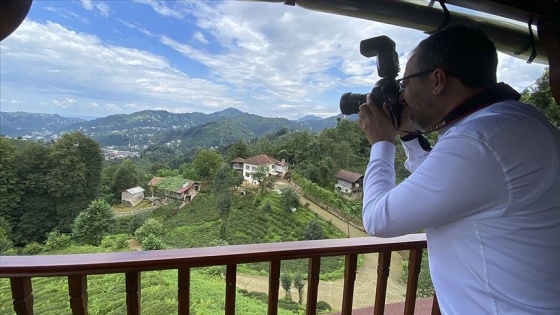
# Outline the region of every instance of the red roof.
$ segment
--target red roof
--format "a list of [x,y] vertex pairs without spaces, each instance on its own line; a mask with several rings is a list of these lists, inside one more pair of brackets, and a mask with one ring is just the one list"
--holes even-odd
[[335,175],[335,177],[352,182],[356,182],[361,178],[364,176],[361,174],[354,173],[343,169],[340,169]]
[[245,162],[245,159],[241,158],[239,158],[239,157],[231,161],[231,163],[241,163]]
[[252,157],[243,161],[246,164],[256,165],[258,166],[262,165],[275,164],[281,162],[279,161],[266,155],[257,155],[259,156]]
[[188,184],[181,188],[175,191],[178,193],[182,193],[186,191],[191,188],[194,184],[194,181],[190,181]]
[[158,176],[154,177],[149,181],[148,186],[155,186],[164,178],[160,177],[156,177]]

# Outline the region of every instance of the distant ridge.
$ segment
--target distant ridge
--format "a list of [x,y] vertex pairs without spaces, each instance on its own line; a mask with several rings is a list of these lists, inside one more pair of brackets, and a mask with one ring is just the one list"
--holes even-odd
[[322,120],[323,118],[313,115],[307,115],[305,116],[300,118],[295,121],[299,122],[312,121]]

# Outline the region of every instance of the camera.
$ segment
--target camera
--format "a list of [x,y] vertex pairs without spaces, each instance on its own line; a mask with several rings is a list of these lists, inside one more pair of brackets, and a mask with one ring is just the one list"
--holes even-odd
[[[395,79],[400,71],[398,56],[395,42],[386,36],[379,36],[361,41],[360,46],[360,53],[367,58],[377,56],[378,60],[377,65],[377,70],[380,80],[376,82],[370,93],[376,106],[383,110],[384,104],[391,115],[395,117],[396,123],[400,125],[400,115],[402,108],[399,102],[399,97],[402,91],[401,85]],[[340,110],[342,114],[347,115],[355,114],[359,112],[359,106],[366,102],[366,94],[354,93],[349,92],[342,95],[340,101]]]

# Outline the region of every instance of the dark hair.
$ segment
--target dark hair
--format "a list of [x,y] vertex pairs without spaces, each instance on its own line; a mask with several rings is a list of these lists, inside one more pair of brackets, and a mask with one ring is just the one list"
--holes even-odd
[[418,71],[426,69],[432,69],[441,68],[445,70],[451,75],[457,78],[466,86],[470,88],[475,88],[486,87],[496,83],[497,55],[496,49],[494,44],[482,30],[461,25],[455,25],[443,29],[433,34],[419,43],[413,53],[417,56],[416,63]]

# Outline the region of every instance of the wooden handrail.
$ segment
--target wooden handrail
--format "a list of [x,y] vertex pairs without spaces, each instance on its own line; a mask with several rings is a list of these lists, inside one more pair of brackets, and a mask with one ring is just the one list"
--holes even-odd
[[[68,276],[70,303],[73,314],[87,314],[87,275],[100,274],[121,273],[125,275],[127,314],[140,314],[141,282],[141,272],[173,269],[178,270],[178,314],[189,314],[190,302],[190,268],[222,265],[226,266],[226,283],[225,314],[235,314],[236,274],[238,264],[258,262],[270,262],[268,314],[277,314],[280,267],[282,260],[309,259],[306,314],[316,314],[320,266],[322,257],[333,256],[346,256],[343,301],[340,314],[351,314],[354,285],[358,254],[379,253],[377,288],[375,300],[375,314],[383,313],[391,252],[405,250],[410,251],[409,278],[406,299],[407,310],[405,314],[413,314],[422,251],[426,246],[425,234],[413,234],[400,237],[383,239],[371,237],[257,244],[136,252],[34,256],[0,256],[0,278],[10,278],[14,307],[17,314],[33,314],[33,297],[31,283],[32,277]],[[437,301],[434,305],[434,315],[438,312]]]

